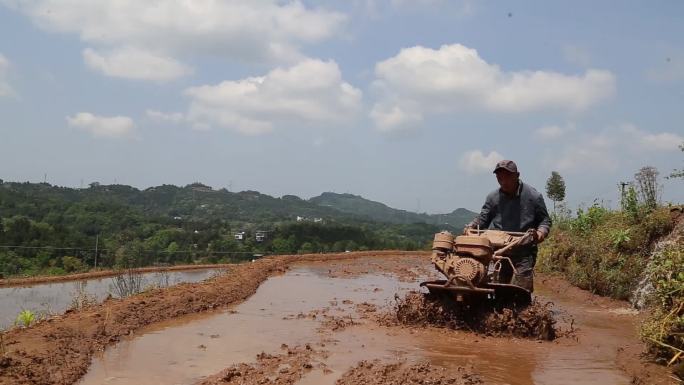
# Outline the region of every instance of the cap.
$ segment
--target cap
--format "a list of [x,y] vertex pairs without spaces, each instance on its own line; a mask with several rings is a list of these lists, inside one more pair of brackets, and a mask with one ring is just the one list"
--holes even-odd
[[502,160],[497,163],[495,168],[493,172],[496,173],[498,170],[503,169],[513,173],[518,173],[517,165],[511,160]]

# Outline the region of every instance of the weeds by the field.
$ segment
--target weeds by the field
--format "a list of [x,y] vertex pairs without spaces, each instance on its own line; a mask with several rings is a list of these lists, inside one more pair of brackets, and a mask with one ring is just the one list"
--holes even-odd
[[653,354],[668,365],[684,362],[684,243],[680,241],[669,244],[660,252],[655,254],[652,262],[649,266],[647,273],[654,288],[652,298],[653,312],[641,328],[641,334]]
[[[580,210],[576,218],[561,220],[553,230],[552,235],[540,248],[537,268],[541,271],[562,273],[572,284],[599,294],[619,299],[629,299],[639,284],[651,287],[644,302],[652,308],[651,316],[640,328],[641,336],[656,359],[665,364],[684,366],[684,235],[675,234],[678,230],[673,231],[673,213],[668,207],[649,210],[636,206],[620,211],[610,211],[596,205],[585,211]],[[669,234],[667,242],[656,242]]]
[[95,304],[99,302],[96,297],[87,293],[86,288],[86,281],[77,281],[75,284],[76,291],[72,295],[71,303],[68,309],[78,310],[91,305]]
[[120,298],[123,298],[137,294],[143,291],[143,276],[141,273],[129,268],[125,270],[120,271],[117,275],[112,278],[112,288],[115,295]]
[[649,212],[644,209],[639,216],[623,211],[610,211],[596,204],[586,210],[579,210],[576,218],[568,218],[556,223],[550,238],[540,246],[537,269],[543,272],[562,272],[570,282],[579,287],[598,294],[620,299],[628,299],[635,288],[646,267],[651,250],[655,241],[671,231],[672,223],[669,211],[666,207]]

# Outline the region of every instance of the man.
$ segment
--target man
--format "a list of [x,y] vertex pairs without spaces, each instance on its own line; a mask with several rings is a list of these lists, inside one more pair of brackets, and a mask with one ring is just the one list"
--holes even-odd
[[[537,250],[536,244],[542,242],[549,234],[551,223],[542,195],[533,188],[520,180],[517,166],[512,160],[503,160],[498,162],[494,170],[500,188],[492,192],[488,195],[480,213],[466,228],[492,229],[515,232],[525,232],[531,229],[535,229],[535,241],[528,245],[519,247],[511,251],[510,257],[518,273],[514,278],[513,283],[532,291],[533,287],[533,269],[536,262]],[[505,275],[511,276],[512,270],[500,272],[504,275],[503,280],[507,280]]]

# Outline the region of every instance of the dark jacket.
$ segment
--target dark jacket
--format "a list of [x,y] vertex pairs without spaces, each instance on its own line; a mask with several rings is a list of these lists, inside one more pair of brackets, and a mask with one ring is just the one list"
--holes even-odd
[[[520,181],[516,195],[512,196],[505,193],[499,189],[493,191],[488,195],[479,215],[468,226],[473,227],[478,227],[482,229],[490,228],[500,230],[516,232],[524,232],[530,229],[535,229],[549,233],[552,223],[546,208],[543,196],[532,187]],[[536,247],[530,247],[527,251],[536,251]]]

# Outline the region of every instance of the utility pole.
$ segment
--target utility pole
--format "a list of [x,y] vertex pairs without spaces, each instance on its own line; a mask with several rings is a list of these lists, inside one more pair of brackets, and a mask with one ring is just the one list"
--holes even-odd
[[94,268],[97,269],[97,265],[98,251],[99,238],[99,234],[97,234],[96,237],[95,253],[95,257]]
[[621,182],[619,183],[621,190],[621,195],[620,202],[621,208],[624,208],[625,194],[625,188],[630,184],[626,182]]

